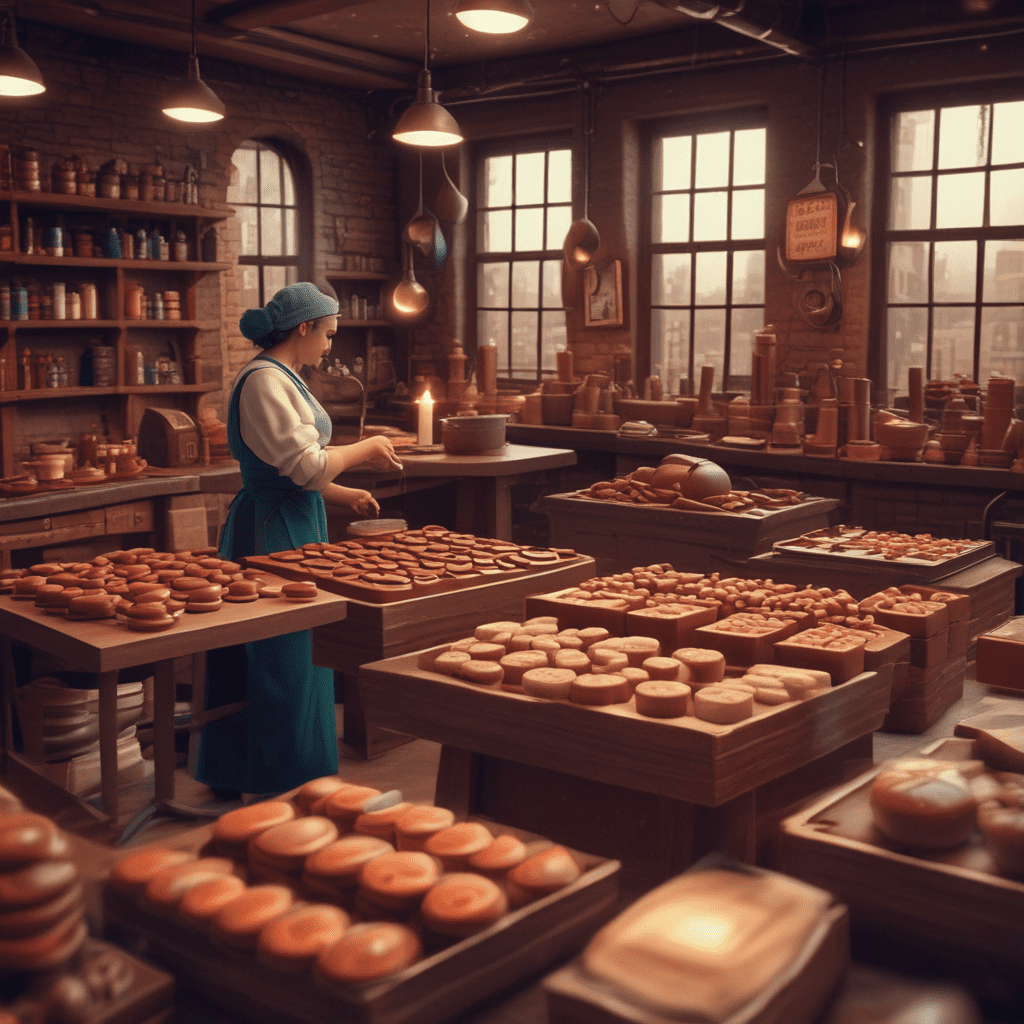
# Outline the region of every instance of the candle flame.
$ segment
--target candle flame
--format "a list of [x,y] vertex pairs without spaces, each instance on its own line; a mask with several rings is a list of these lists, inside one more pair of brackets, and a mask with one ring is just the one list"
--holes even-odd
[[424,393],[420,400],[424,405],[433,405],[433,399],[431,393],[428,388]]

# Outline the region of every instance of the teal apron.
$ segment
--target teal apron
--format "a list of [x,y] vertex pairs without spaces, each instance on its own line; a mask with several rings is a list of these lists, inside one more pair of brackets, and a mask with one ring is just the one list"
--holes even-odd
[[[209,786],[257,794],[278,793],[298,786],[311,779],[338,772],[333,671],[312,665],[312,633],[306,630],[208,653],[206,704],[208,710],[246,699],[246,709],[205,725],[202,733],[195,778]],[[231,452],[240,464],[243,486],[230,506],[218,549],[221,557],[237,560],[245,556],[298,548],[307,543],[328,541],[325,509],[321,493],[303,489],[256,456],[242,440],[239,421],[239,397],[246,378],[259,367],[252,367],[238,380],[229,402],[228,439]],[[284,370],[312,408],[321,446],[330,442],[332,421],[297,375],[275,360],[267,360]]]

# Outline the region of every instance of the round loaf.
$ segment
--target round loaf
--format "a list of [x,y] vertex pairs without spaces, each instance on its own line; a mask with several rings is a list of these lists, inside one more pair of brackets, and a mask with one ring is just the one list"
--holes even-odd
[[313,809],[316,814],[322,815],[334,822],[340,829],[346,831],[350,830],[356,818],[366,810],[366,805],[375,798],[381,796],[381,791],[372,787],[347,784],[328,795],[323,801],[315,804]]
[[672,657],[682,663],[689,670],[693,684],[706,684],[724,679],[725,671],[725,657],[721,652],[699,648],[680,648],[673,652]]
[[393,844],[395,836],[394,826],[395,822],[411,805],[405,801],[400,801],[388,807],[377,810],[369,810],[359,815],[353,823],[353,832],[359,834],[381,838]]
[[394,847],[387,841],[377,837],[353,834],[341,838],[317,851],[305,860],[303,871],[303,881],[313,881],[327,884],[342,889],[354,889],[358,884],[360,872],[365,864],[382,854],[394,852]]
[[246,805],[227,812],[219,817],[213,827],[214,846],[233,855],[242,855],[251,840],[267,829],[293,820],[296,815],[295,807],[286,801],[270,800]]
[[496,661],[489,661],[473,659],[471,655],[471,660],[465,662],[461,665],[459,670],[461,678],[474,684],[489,686],[498,685],[504,680],[504,671],[501,665]]
[[573,684],[577,678],[577,674],[569,667],[541,667],[528,670],[522,677],[522,689],[525,694],[544,699],[569,699]]
[[143,902],[152,909],[165,910],[175,907],[188,889],[219,876],[233,873],[234,865],[232,861],[226,858],[214,857],[203,857],[169,866],[155,873],[146,884],[143,893]]
[[67,846],[56,825],[48,818],[25,810],[0,816],[0,870],[4,870],[57,856],[67,852]]
[[78,869],[73,862],[66,860],[45,860],[14,870],[0,873],[0,908],[11,909],[28,906],[55,897],[77,881]]
[[717,724],[733,724],[749,717],[753,714],[753,693],[744,688],[716,685],[704,686],[693,693],[694,715],[700,719]]
[[316,598],[318,589],[317,584],[313,581],[297,581],[283,584],[281,588],[281,596],[290,601],[302,602],[303,601],[311,601]]
[[269,863],[283,871],[289,872],[300,869],[307,857],[338,839],[338,828],[329,818],[313,815],[309,815],[275,825],[261,832],[251,840],[249,846],[250,852],[258,851],[264,864]]

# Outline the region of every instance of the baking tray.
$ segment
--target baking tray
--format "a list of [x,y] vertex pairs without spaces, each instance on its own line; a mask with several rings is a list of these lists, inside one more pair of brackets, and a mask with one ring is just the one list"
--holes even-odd
[[[320,987],[309,975],[278,972],[256,960],[254,952],[222,946],[204,932],[165,916],[150,913],[130,896],[106,886],[103,898],[104,921],[108,932],[144,943],[150,956],[172,970],[179,983],[242,1019],[268,1024],[437,1024],[533,975],[579,949],[617,909],[619,862],[572,851],[585,871],[572,885],[508,914],[491,927],[376,982],[348,989]],[[154,846],[198,851],[212,834],[212,824]],[[514,834],[527,841],[539,838],[534,834],[488,822],[492,830]]]
[[[876,768],[834,791],[782,822],[777,850],[778,866],[782,871],[837,893],[849,906],[855,923],[879,933],[896,933],[992,959],[1024,969],[1024,881],[999,874],[979,833],[965,844],[948,851],[909,851],[885,838],[874,826],[869,803],[870,787],[880,768]],[[975,755],[973,740],[946,738],[925,746],[917,756],[956,760],[969,759]]]
[[[870,671],[806,700],[774,706],[757,705],[754,717],[732,725],[718,725],[695,718],[657,719],[637,714],[633,700],[623,705],[585,706],[562,700],[547,700],[476,685],[418,667],[422,652],[362,665],[358,681],[368,720],[379,726],[464,749],[597,781],[714,807],[788,773],[879,728],[889,708],[889,681]],[[440,652],[451,645],[431,649]]]

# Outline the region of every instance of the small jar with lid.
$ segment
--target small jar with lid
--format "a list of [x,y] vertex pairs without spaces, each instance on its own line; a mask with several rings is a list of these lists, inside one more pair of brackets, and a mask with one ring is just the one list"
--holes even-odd
[[176,234],[173,246],[173,261],[184,262],[188,260],[188,246],[187,237],[184,231],[179,229]]
[[126,174],[121,175],[120,184],[121,198],[128,200],[135,201],[139,199],[139,178],[135,175]]
[[154,194],[153,177],[151,173],[144,171],[139,174],[138,196],[140,201],[147,202],[153,201]]

